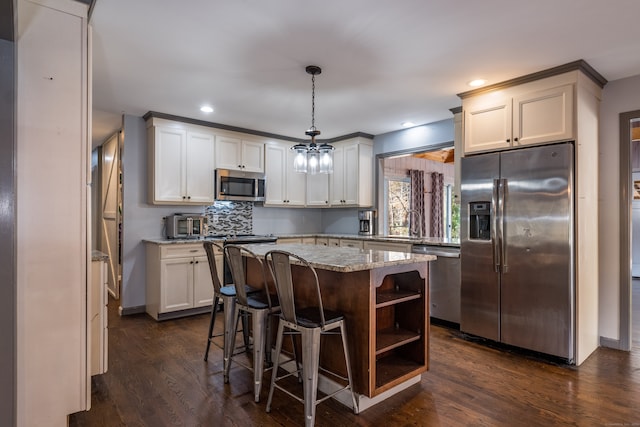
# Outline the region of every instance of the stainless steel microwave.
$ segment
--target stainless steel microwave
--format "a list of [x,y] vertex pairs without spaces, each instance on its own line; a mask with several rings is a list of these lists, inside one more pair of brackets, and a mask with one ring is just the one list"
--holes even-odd
[[167,238],[171,239],[188,238],[195,238],[204,237],[207,233],[207,220],[206,216],[195,214],[174,214],[166,217],[165,222],[166,232]]
[[265,201],[265,186],[266,180],[265,175],[261,173],[247,172],[223,169],[216,169],[215,174],[215,200],[222,200],[253,201]]

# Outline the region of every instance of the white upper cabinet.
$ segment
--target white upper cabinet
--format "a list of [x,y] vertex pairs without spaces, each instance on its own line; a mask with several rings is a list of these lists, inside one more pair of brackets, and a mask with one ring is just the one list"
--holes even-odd
[[210,204],[213,202],[214,184],[214,138],[212,134],[204,134],[191,132],[187,132],[186,161],[186,192],[188,199],[191,203],[206,204]]
[[225,136],[217,136],[216,141],[215,150],[216,168],[224,169],[239,170],[250,172],[265,172],[264,158],[265,152],[265,147],[264,143],[260,142],[244,140],[237,138]]
[[544,82],[522,87],[515,87],[469,98],[463,100],[464,120],[464,149],[465,153],[507,149],[522,146],[574,139],[574,96],[573,83],[552,87],[544,87]]
[[150,179],[150,204],[192,204],[203,205],[213,203],[214,197],[213,181],[214,161],[214,134],[193,131],[183,128],[160,125],[155,126],[150,123],[148,127]]
[[335,207],[343,206],[347,207],[369,207],[373,205],[373,149],[371,141],[359,137],[354,139],[334,144],[334,170],[331,176],[330,197],[331,205]]
[[290,149],[291,144],[287,143],[271,142],[265,145],[265,173],[267,182],[266,185],[266,195],[265,206],[278,206],[301,207],[305,206],[305,196],[306,174],[296,173],[293,169],[293,158],[294,154]]
[[331,175],[327,174],[307,174],[306,181],[306,205],[316,207],[329,207],[329,179]]
[[573,85],[569,84],[562,86],[516,96],[513,99],[513,137],[515,145],[526,145],[573,139],[574,118]]

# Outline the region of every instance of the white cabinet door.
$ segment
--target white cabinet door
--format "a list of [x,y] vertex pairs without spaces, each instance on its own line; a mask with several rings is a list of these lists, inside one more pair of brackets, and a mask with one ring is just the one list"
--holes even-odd
[[154,162],[155,166],[153,179],[154,185],[154,190],[153,201],[182,203],[184,199],[186,191],[185,178],[186,175],[184,158],[186,153],[186,131],[181,129],[166,128],[157,126],[154,130],[155,140],[150,142],[154,145]]
[[216,168],[236,170],[240,170],[250,172],[264,172],[264,156],[265,152],[264,143],[249,141],[245,141],[237,138],[222,136],[216,137],[215,158]]
[[213,285],[210,270],[208,264],[208,260],[206,256],[199,257],[195,257],[193,261],[193,306],[196,307],[210,306],[213,302]]
[[476,100],[471,101],[465,106],[464,115],[464,149],[465,153],[508,148],[511,146],[511,123],[512,119],[511,106],[511,98],[480,97]]
[[344,146],[335,146],[334,153],[334,163],[333,174],[331,174],[330,199],[332,206],[337,206],[344,205],[345,201],[344,186],[344,178],[345,163]]
[[212,134],[202,134],[190,132],[187,135],[186,164],[186,196],[188,201],[195,203],[212,204],[214,200],[214,139]]
[[237,138],[218,136],[217,135],[215,143],[215,162],[216,168],[236,170],[241,170],[241,161],[242,153],[241,140]]
[[295,172],[293,166],[295,154],[291,149],[289,145],[285,146],[286,156],[285,168],[286,192],[286,206],[292,206],[301,207],[305,206],[306,200],[306,182],[308,174]]
[[573,84],[562,86],[521,95],[513,98],[513,137],[515,145],[526,145],[573,139]]
[[273,143],[266,146],[265,151],[266,162],[265,169],[267,181],[266,188],[266,196],[265,205],[278,206],[305,206],[305,196],[306,174],[296,173],[293,169],[293,153],[288,144]]
[[330,175],[326,174],[316,174],[306,176],[306,206],[325,207],[329,207],[329,179]]
[[344,190],[343,194],[344,204],[353,206],[358,204],[359,196],[358,192],[359,190],[359,184],[358,180],[359,176],[359,167],[358,169],[359,161],[359,146],[356,144],[351,144],[344,147],[344,170],[343,175],[344,183],[343,181]]
[[285,164],[287,160],[287,154],[286,149],[283,145],[277,144],[268,144],[265,148],[266,166],[265,164],[266,186],[265,205],[284,205],[286,198],[286,179]]
[[264,164],[264,153],[265,147],[264,143],[243,140],[241,146],[241,151],[242,155],[241,158],[242,170],[249,172],[257,172],[261,173],[265,171]]
[[193,258],[177,258],[173,259],[163,259],[160,264],[161,268],[161,290],[160,313],[182,310],[193,307]]
[[335,145],[334,156],[334,171],[331,176],[330,195],[331,206],[372,206],[373,202],[373,150],[371,144],[357,140]]

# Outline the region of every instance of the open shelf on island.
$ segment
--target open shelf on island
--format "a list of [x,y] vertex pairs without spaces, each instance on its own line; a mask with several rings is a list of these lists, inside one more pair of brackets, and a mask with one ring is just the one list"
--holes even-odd
[[413,300],[421,298],[421,294],[419,291],[403,289],[394,289],[390,290],[380,291],[376,293],[376,308],[381,308],[389,305],[396,304]]
[[377,330],[376,333],[376,355],[380,354],[420,339],[422,334],[400,328],[387,328],[389,329]]
[[[419,373],[425,372],[427,368],[424,362],[418,362],[407,358],[397,354],[391,354],[377,360],[376,365],[376,388],[387,388],[395,384],[399,379]],[[378,393],[384,390],[377,390]]]

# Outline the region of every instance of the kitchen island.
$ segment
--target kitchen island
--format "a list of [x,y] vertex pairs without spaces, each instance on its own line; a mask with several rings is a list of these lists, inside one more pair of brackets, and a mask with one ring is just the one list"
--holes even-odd
[[[359,408],[362,410],[419,381],[422,373],[428,369],[429,353],[429,320],[428,265],[436,256],[398,252],[363,250],[346,247],[329,247],[301,244],[281,244],[277,245],[253,244],[244,246],[261,257],[270,250],[277,249],[294,253],[306,259],[316,270],[319,278],[324,307],[345,314],[354,386],[359,402]],[[323,340],[320,365],[346,375],[343,357],[339,340]],[[298,284],[295,298],[300,301],[311,300],[310,286],[303,285],[311,279],[309,271],[295,264],[292,268],[293,281]],[[258,285],[262,279],[259,270],[251,264],[255,262],[249,259],[247,263],[247,280],[249,284]]]

